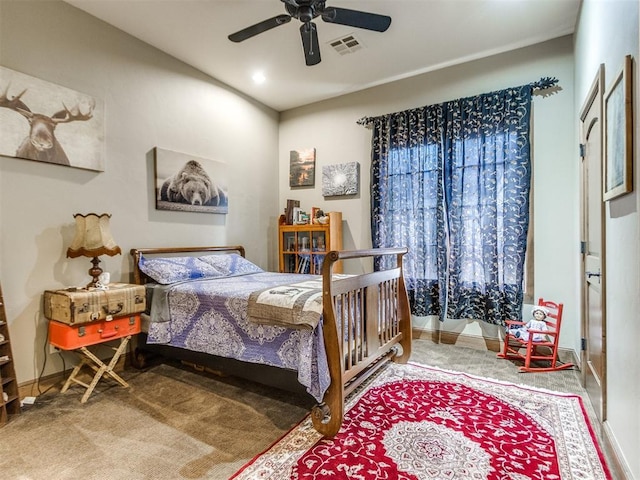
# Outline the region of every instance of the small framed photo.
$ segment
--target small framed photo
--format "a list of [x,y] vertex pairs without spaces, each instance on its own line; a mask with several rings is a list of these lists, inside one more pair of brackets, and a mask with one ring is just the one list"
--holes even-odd
[[632,56],[626,55],[623,67],[617,75],[605,93],[604,100],[604,120],[605,166],[603,174],[603,200],[608,201],[633,191],[633,140],[632,111]]
[[322,195],[326,197],[352,195],[357,195],[359,191],[359,172],[360,170],[358,161],[325,166],[324,165],[322,173]]
[[305,148],[307,149],[293,150],[290,151],[290,173],[289,178],[290,187],[303,187],[314,186],[315,182],[315,172],[316,150],[315,148]]

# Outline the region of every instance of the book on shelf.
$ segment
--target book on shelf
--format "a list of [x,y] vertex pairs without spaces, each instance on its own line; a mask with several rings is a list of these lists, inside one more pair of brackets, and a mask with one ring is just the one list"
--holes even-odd
[[295,200],[287,199],[287,204],[285,212],[286,222],[289,226],[290,225],[294,224],[294,208],[299,208],[300,206],[300,202],[299,200]]
[[297,273],[309,273],[309,255],[300,255],[300,259]]

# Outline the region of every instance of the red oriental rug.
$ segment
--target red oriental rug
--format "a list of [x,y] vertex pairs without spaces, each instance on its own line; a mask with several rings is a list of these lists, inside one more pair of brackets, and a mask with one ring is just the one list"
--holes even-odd
[[255,458],[234,475],[232,479],[306,479],[357,479],[364,480],[397,479],[552,480],[557,479],[610,480],[611,476],[579,396],[516,385],[411,363],[407,365],[390,364],[364,389],[349,399],[344,424],[335,439],[324,439],[314,430],[308,417],[267,450]]

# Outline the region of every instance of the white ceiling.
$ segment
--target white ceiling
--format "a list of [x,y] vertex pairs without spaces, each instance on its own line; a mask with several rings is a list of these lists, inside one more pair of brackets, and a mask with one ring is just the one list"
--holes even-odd
[[[327,5],[392,16],[391,26],[385,33],[379,33],[325,22],[316,17],[322,62],[314,66],[305,65],[299,29],[300,23],[297,19],[239,43],[228,41],[228,35],[256,23],[286,12],[282,0],[65,0],[70,4],[128,33],[277,110],[281,111],[444,67],[526,46],[573,33],[581,0],[327,0]],[[346,55],[340,55],[327,43],[354,33],[365,48]],[[256,71],[262,71],[267,79],[262,85],[256,85],[251,77]]]

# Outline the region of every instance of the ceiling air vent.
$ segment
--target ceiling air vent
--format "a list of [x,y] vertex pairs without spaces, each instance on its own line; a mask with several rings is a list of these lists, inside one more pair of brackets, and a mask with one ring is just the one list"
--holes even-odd
[[328,42],[329,45],[337,52],[341,55],[345,55],[359,50],[364,47],[360,41],[355,35],[351,34],[344,37]]

